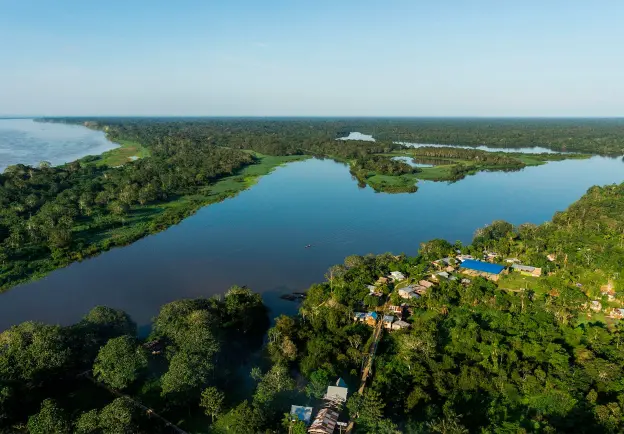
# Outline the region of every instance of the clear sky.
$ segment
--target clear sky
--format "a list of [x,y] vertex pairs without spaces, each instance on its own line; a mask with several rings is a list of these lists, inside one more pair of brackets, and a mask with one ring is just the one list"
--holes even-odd
[[174,0],[0,0],[0,115],[102,115],[405,116],[624,116],[624,0]]

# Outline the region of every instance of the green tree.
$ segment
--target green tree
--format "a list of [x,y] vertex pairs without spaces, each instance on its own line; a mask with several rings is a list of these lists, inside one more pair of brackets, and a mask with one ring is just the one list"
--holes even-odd
[[82,413],[78,418],[75,423],[75,432],[78,434],[94,434],[99,432],[99,417],[97,409],[92,409],[92,410]]
[[99,417],[99,426],[104,434],[130,434],[136,432],[137,427],[134,420],[135,416],[135,408],[131,401],[127,398],[117,398],[101,410]]
[[56,373],[67,365],[70,360],[71,351],[68,346],[66,336],[60,326],[51,326],[33,322],[24,322],[7,330],[0,334],[0,341],[4,347],[0,354],[0,378],[7,380],[24,380],[28,381],[43,380]]
[[200,402],[200,406],[204,408],[206,415],[210,415],[214,424],[215,419],[221,412],[223,408],[223,404],[225,397],[225,395],[215,387],[208,387],[202,391],[201,396]]
[[116,389],[123,389],[129,386],[139,378],[143,370],[147,367],[148,361],[144,350],[141,346],[137,345],[136,339],[130,336],[126,335],[111,339],[101,348],[94,364],[93,371],[95,378]]
[[40,412],[35,415],[29,417],[27,425],[29,433],[34,434],[63,434],[71,432],[71,426],[63,410],[59,408],[54,400],[47,399],[42,402]]
[[329,373],[324,369],[318,369],[310,374],[310,380],[306,386],[306,395],[311,398],[315,398],[318,399],[322,398],[325,394],[327,387],[330,383],[330,377]]
[[262,419],[258,411],[251,406],[247,401],[243,401],[243,402],[219,418],[218,419],[214,426],[214,432],[218,434],[257,434],[259,431],[262,423]]
[[186,401],[191,398],[194,393],[198,393],[201,388],[206,385],[213,369],[212,363],[198,354],[180,352],[174,355],[170,362],[168,371],[162,376],[161,381],[162,396],[171,395],[176,395],[176,400],[181,401]]
[[382,420],[385,404],[380,393],[371,389],[366,389],[363,395],[358,394],[354,394],[347,400],[347,406],[350,417],[356,421],[360,425],[368,429],[372,429]]

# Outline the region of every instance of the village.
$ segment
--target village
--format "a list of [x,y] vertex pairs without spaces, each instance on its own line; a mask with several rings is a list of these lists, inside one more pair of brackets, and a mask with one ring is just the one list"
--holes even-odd
[[[542,268],[524,264],[517,258],[509,258],[501,259],[497,253],[485,251],[481,259],[456,251],[456,256],[437,259],[429,264],[426,275],[418,278],[413,278],[400,271],[392,271],[386,276],[381,276],[373,283],[366,285],[368,292],[367,297],[376,297],[379,301],[377,308],[366,311],[353,312],[352,321],[367,324],[375,330],[367,362],[363,364],[361,382],[358,392],[362,395],[371,372],[375,352],[383,331],[397,332],[411,328],[409,318],[414,312],[410,301],[419,299],[445,281],[458,281],[461,285],[468,286],[475,278],[480,277],[496,283],[500,289],[517,292],[529,289],[529,285],[538,281],[543,275]],[[347,385],[340,377],[334,385],[329,385],[320,408],[312,419],[314,412],[312,407],[292,405],[290,415],[293,421],[298,420],[305,422],[309,434],[331,434],[335,432],[350,433],[353,428],[353,421],[339,420],[349,394]],[[611,283],[600,286],[600,294],[613,306],[604,306],[600,300],[593,300],[583,305],[586,314],[590,319],[593,314],[599,313],[614,320],[624,318],[624,308],[617,307],[621,304]],[[525,286],[514,289],[501,286],[511,282]],[[555,262],[557,257],[551,253],[545,256],[549,262]],[[576,287],[583,291],[583,287],[579,282]],[[402,300],[393,304],[392,300]]]

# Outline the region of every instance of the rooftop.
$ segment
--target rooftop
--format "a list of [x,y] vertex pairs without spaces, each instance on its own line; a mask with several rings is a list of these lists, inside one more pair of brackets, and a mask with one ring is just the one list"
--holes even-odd
[[299,420],[304,421],[307,425],[310,422],[312,414],[312,407],[308,407],[292,405],[291,408],[290,414],[296,416]]
[[493,264],[475,260],[466,260],[461,264],[460,268],[470,269],[491,274],[500,274],[505,268],[505,267],[497,264]]

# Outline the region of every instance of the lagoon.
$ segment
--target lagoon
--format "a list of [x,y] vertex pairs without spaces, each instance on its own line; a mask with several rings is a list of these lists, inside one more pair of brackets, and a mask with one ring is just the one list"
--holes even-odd
[[97,155],[119,146],[109,141],[103,132],[89,129],[81,126],[44,122],[37,122],[31,119],[0,119],[0,174],[9,166],[19,163],[36,167],[41,161],[48,161],[54,165],[58,165],[74,161],[87,155]]
[[246,285],[262,293],[273,314],[296,312],[297,304],[279,299],[280,294],[307,289],[311,283],[321,281],[328,267],[343,260],[347,255],[387,252],[415,254],[421,242],[436,238],[469,242],[476,229],[499,218],[518,224],[526,222],[543,223],[581,197],[590,186],[624,181],[624,164],[621,159],[594,157],[586,160],[568,160],[527,168],[517,172],[483,172],[455,183],[419,182],[419,191],[412,194],[385,194],[361,187],[352,179],[347,166],[328,160],[313,159],[281,167],[236,197],[201,209],[193,216],[161,233],[54,272],[41,280],[16,287],[0,296],[0,330],[26,320],[68,324],[78,320],[95,305],[105,305],[126,310],[142,326],[146,326],[162,304],[181,298],[207,296],[224,292],[231,285]]

